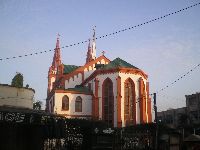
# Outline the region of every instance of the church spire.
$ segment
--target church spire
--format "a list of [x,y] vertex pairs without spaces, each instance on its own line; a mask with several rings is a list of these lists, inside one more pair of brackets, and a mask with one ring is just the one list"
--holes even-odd
[[96,58],[96,39],[95,30],[96,26],[95,25],[93,29],[93,33],[92,46],[92,59],[95,60]]
[[89,38],[88,50],[87,53],[86,63],[90,62],[91,60],[92,62],[92,52],[90,40]]
[[54,50],[54,55],[52,65],[56,70],[57,68],[61,63],[60,50],[60,43],[59,39],[60,35],[58,33],[57,37],[56,48]]
[[60,48],[60,44],[59,40],[60,34],[58,32],[57,36],[56,49],[59,48]]
[[87,63],[91,61],[96,59],[96,42],[95,29],[96,25],[93,29],[93,33],[92,42],[92,44],[90,38],[89,40],[88,48],[86,62]]

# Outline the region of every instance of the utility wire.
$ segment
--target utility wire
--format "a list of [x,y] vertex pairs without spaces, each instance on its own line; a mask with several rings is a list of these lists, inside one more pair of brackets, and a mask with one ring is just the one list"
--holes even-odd
[[[161,101],[165,103],[166,104],[161,103],[158,105],[165,107],[166,109],[166,106],[170,108],[174,106],[174,103],[173,105],[174,101],[172,104],[172,100],[171,102],[172,99],[178,101],[180,103],[181,101],[182,104],[186,102],[182,99],[170,96],[163,95],[159,95],[158,98],[159,99],[163,100]],[[175,109],[174,107],[173,109]]]
[[[156,92],[157,94],[163,91],[173,85],[177,82],[182,79],[190,73],[197,69],[199,66],[200,68],[200,64],[197,65],[191,69],[186,73],[181,76],[177,79],[174,81],[170,83],[172,84],[167,85],[163,88]],[[13,97],[0,97],[0,99],[15,98]],[[136,102],[137,103],[139,103],[141,98],[138,98]],[[150,96],[154,95],[152,94],[154,93],[150,94],[148,95]],[[164,96],[162,96],[168,98],[170,97]],[[18,98],[21,99],[25,99],[23,98]],[[45,99],[40,99],[43,100],[47,100]],[[145,97],[146,99],[146,96],[142,96]],[[150,100],[151,102],[153,101],[151,100]]]
[[[182,79],[195,70],[199,67],[200,67],[200,64],[197,65],[191,69],[186,73],[181,76],[174,81],[164,87],[156,92],[157,94],[163,91],[176,83],[180,80]],[[154,94],[149,94],[152,95]]]
[[170,96],[164,95],[159,95],[158,93],[158,97],[164,98],[165,99],[161,99],[166,101],[169,100],[173,100],[171,99],[181,102],[183,102],[183,99],[178,98]]
[[[153,19],[134,26],[129,27],[121,30],[116,31],[112,33],[109,33],[95,38],[98,39],[104,38],[106,37],[121,33],[122,32],[123,32],[134,29],[147,24],[152,23],[161,19],[163,19],[172,15],[174,15],[183,11],[185,11],[193,7],[200,5],[200,3],[195,3],[197,4],[194,4],[184,8],[177,11],[172,12],[167,14]],[[51,50],[47,50],[33,53],[22,55],[10,57],[4,58],[0,58],[0,61],[14,59],[24,57],[30,56],[37,55],[45,53],[56,50],[50,49]],[[88,42],[88,40],[84,40],[86,41],[83,41],[76,43],[68,45],[61,47],[62,49],[71,47]]]

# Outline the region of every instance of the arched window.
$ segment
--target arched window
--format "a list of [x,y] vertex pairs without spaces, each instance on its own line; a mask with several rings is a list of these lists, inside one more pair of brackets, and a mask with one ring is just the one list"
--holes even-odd
[[139,101],[140,107],[140,121],[141,123],[145,123],[147,121],[146,110],[146,97],[145,86],[144,82],[142,78],[140,78],[139,81],[139,93],[140,103]]
[[136,123],[136,109],[135,92],[135,86],[133,81],[129,78],[125,81],[124,86],[124,116],[125,126],[127,126],[132,125]]
[[79,96],[78,96],[75,101],[75,112],[82,112],[82,98]]
[[108,126],[112,127],[113,126],[114,112],[113,114],[114,108],[114,104],[113,89],[113,84],[111,80],[112,79],[107,78],[104,82],[102,86],[102,111],[103,119],[106,123],[107,121]]
[[65,111],[69,110],[69,100],[68,96],[64,95],[66,96],[63,96],[62,101],[62,110],[67,110]]

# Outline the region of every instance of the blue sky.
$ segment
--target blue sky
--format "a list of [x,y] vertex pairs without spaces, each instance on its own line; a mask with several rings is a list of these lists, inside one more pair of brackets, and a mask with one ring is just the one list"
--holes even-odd
[[[182,0],[162,0],[158,1],[154,0],[150,1],[142,0],[128,0],[124,1],[114,0],[103,0],[99,1],[95,0],[86,0],[82,1],[70,0],[61,0],[57,1],[49,0],[28,0],[0,0],[0,16],[1,20],[0,27],[0,58],[4,58],[38,52],[55,48],[56,36],[60,32],[61,47],[86,40],[92,36],[92,27],[96,26],[96,34],[99,36],[139,24],[199,2],[198,0],[192,0],[188,1]],[[200,63],[200,4],[198,6],[155,22],[118,34],[97,40],[97,55],[100,55],[103,50],[106,52],[105,56],[112,60],[119,57],[143,70],[149,75],[150,89],[151,93],[161,89],[172,82],[195,66]],[[47,87],[47,74],[53,58],[53,51],[48,53],[15,59],[0,61],[0,83],[10,84],[16,72],[21,72],[24,76],[24,84],[29,84],[31,88],[36,89],[35,100],[41,100],[45,103]],[[183,79],[159,94],[157,98],[158,110],[165,110],[169,108],[177,108],[185,105],[185,96],[193,93],[200,92],[200,67]],[[62,49],[61,53],[62,57],[62,62],[65,64],[84,65],[85,61],[87,49],[87,43],[68,48]]]

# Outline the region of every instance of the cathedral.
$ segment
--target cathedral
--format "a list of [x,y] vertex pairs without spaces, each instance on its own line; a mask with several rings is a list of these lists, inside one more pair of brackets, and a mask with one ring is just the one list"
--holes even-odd
[[59,37],[57,39],[53,60],[48,72],[48,84],[46,104],[46,108],[47,112],[54,113],[65,116],[67,118],[79,118],[105,121],[110,127],[123,127],[132,125],[152,122],[151,101],[149,94],[149,88],[148,75],[138,68],[123,60],[118,57],[113,60],[109,60],[103,51],[101,56],[96,57],[96,44],[95,29],[93,35],[89,41],[86,60],[85,64],[81,66],[63,64],[61,60]]

